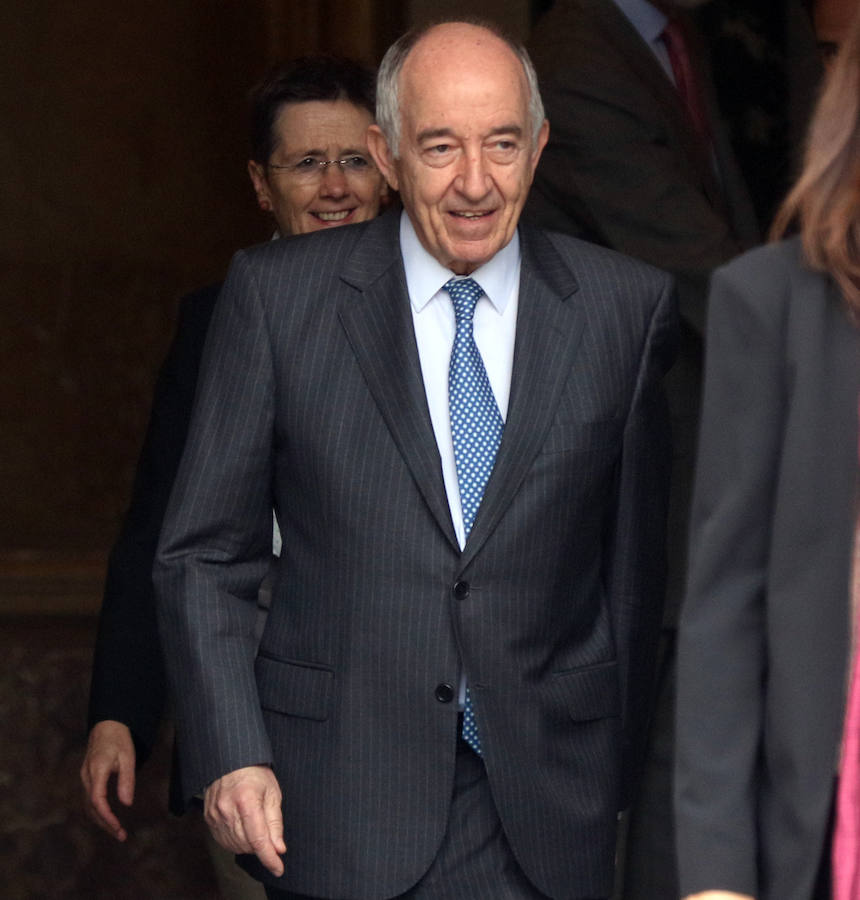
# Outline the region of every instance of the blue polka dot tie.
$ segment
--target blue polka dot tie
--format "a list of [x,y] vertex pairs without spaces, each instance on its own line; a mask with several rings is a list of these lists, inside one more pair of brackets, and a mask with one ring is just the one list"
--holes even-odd
[[[456,328],[449,370],[449,412],[465,534],[468,538],[500,445],[504,426],[480,353],[474,339],[473,320],[476,304],[483,290],[472,278],[449,280],[444,287],[451,297],[455,315]],[[476,753],[481,754],[481,744],[475,721],[469,689],[467,685],[463,718],[463,737]]]

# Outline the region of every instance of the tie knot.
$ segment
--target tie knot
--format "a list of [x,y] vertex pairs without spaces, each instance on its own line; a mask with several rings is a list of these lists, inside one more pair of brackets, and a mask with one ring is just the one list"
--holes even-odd
[[452,278],[444,285],[444,289],[448,292],[451,298],[457,323],[472,319],[477,301],[484,292],[478,283],[471,278]]

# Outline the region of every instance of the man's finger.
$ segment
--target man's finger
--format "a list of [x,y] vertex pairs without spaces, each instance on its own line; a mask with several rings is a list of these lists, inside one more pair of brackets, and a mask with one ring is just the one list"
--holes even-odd
[[120,756],[117,779],[117,795],[120,801],[127,807],[132,805],[134,799],[135,783],[135,768],[134,761]]
[[283,836],[283,816],[281,808],[281,799],[279,795],[271,792],[268,792],[264,800],[264,814],[267,822],[269,835],[273,846],[278,854],[285,854],[287,849]]
[[270,824],[265,815],[262,806],[242,816],[240,826],[244,833],[249,851],[254,853],[268,870],[278,877],[284,873],[284,865],[279,855],[278,845],[283,847],[283,840],[281,836],[277,847],[270,833]]
[[97,825],[122,842],[126,840],[127,833],[109,805],[107,797],[107,787],[109,772],[96,772],[88,795],[88,810],[93,820]]
[[108,786],[112,775],[117,774],[117,791],[120,801],[128,807],[133,802],[135,774],[135,751],[130,731],[126,725],[117,721],[106,720],[96,723],[90,731],[86,752],[80,774],[85,793],[85,809],[90,818],[101,828],[121,841],[125,841],[128,835],[108,803]]

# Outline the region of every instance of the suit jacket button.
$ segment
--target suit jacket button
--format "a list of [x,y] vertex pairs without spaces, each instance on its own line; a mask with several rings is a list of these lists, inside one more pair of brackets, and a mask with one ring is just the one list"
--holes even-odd
[[450,703],[454,698],[454,688],[449,683],[441,683],[436,686],[434,694],[436,699],[441,703]]
[[459,581],[455,583],[453,590],[455,598],[459,601],[465,600],[469,597],[470,589],[468,582],[463,581]]

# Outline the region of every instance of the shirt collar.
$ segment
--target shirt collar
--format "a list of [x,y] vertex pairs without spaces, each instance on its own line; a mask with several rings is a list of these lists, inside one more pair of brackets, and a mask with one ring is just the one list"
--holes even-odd
[[[400,229],[400,242],[409,296],[415,312],[420,312],[455,274],[435,259],[422,245],[405,210],[401,214]],[[473,272],[470,277],[477,281],[498,313],[503,313],[511,296],[511,285],[518,283],[520,260],[519,235],[516,231],[511,241],[488,261]]]
[[652,44],[658,40],[662,34],[668,21],[667,16],[646,0],[614,0],[615,4],[628,19],[646,43]]

